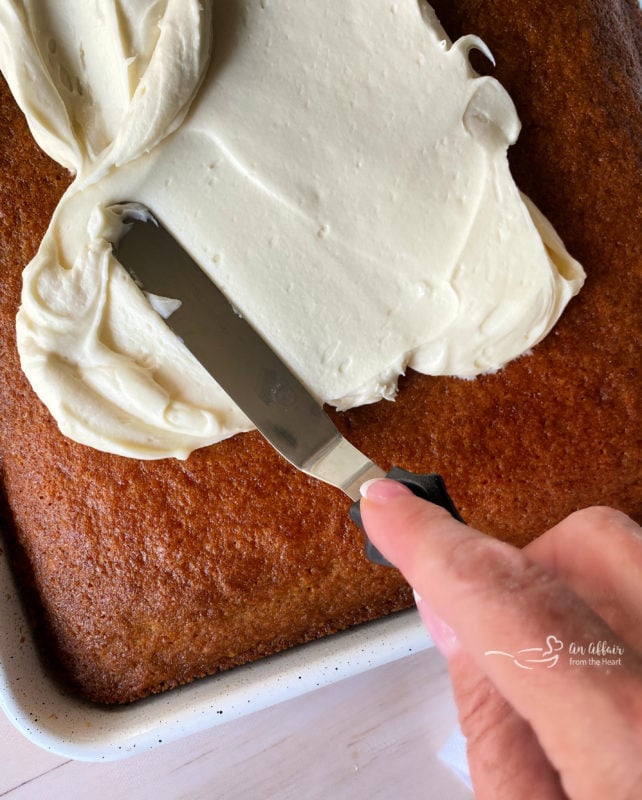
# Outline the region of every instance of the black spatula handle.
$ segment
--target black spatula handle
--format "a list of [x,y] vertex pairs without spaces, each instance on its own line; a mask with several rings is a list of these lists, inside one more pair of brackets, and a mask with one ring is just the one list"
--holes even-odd
[[[417,496],[441,506],[447,510],[458,521],[463,521],[452,499],[449,495],[442,477],[437,473],[425,474],[416,474],[394,466],[385,477],[398,481],[407,487]],[[368,559],[374,563],[385,566],[394,566],[383,556],[366,536],[365,551]],[[360,500],[351,505],[350,517],[365,535],[361,515]]]

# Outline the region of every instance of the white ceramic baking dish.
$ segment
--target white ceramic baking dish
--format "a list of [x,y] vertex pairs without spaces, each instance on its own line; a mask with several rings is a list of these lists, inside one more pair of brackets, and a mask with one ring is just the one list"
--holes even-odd
[[0,540],[0,705],[7,716],[22,733],[39,746],[65,757],[87,761],[113,760],[126,757],[256,711],[427,648],[432,644],[421,624],[415,610],[409,610],[229,671],[127,706],[102,707],[83,702],[67,692],[50,676],[37,651],[2,544]]

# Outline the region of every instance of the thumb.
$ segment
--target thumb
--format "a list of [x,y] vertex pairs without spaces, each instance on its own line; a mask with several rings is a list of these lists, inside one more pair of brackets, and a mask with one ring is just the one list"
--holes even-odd
[[420,590],[417,580],[422,581],[418,571],[424,572],[435,559],[434,547],[430,546],[430,539],[457,536],[466,540],[479,538],[480,534],[454,519],[449,512],[440,506],[417,497],[404,484],[388,479],[373,479],[362,486],[361,514],[363,523],[369,537],[380,552],[401,571],[415,589]]
[[543,751],[531,726],[511,705],[465,650],[461,649],[454,632],[418,593],[428,588],[423,576],[415,575],[417,568],[426,569],[426,559],[439,560],[438,551],[431,556],[425,547],[437,530],[451,540],[459,535],[476,538],[480,536],[455,519],[444,509],[415,497],[405,486],[388,480],[370,481],[361,489],[365,499],[361,503],[362,519],[372,541],[389,560],[399,567],[415,588],[418,611],[436,646],[447,657],[463,732],[467,739],[468,758],[476,792],[480,797],[496,797],[509,791],[512,796],[527,796],[530,792],[548,800],[560,800],[565,796],[560,786],[558,777]]

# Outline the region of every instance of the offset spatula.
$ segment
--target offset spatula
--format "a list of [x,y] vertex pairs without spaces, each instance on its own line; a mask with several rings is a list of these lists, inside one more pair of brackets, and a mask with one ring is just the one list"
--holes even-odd
[[[461,519],[438,474],[419,475],[394,467],[388,474],[343,438],[317,401],[246,320],[239,315],[221,292],[192,258],[147,210],[136,204],[123,204],[111,207],[127,224],[128,230],[115,247],[115,255],[141,288],[150,293],[179,300],[182,305],[166,319],[166,324],[179,336],[190,351],[276,450],[298,469],[340,489],[352,499],[351,517],[363,532],[359,507],[360,487],[365,480],[387,476],[402,483],[417,495],[445,507],[456,519]],[[392,566],[377,550],[366,537],[366,554],[373,563]]]

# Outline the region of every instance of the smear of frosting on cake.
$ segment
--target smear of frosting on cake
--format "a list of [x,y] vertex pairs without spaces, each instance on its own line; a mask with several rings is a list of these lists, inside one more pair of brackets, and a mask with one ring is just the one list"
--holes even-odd
[[420,1],[325,0],[145,1],[0,0],[0,65],[40,147],[75,174],[33,262],[26,268],[17,331],[23,370],[68,437],[100,449],[139,458],[185,457],[194,449],[251,428],[251,424],[169,330],[113,256],[110,243],[121,235],[109,205],[131,199],[147,205],[188,249],[236,307],[258,329],[319,400],[343,409],[395,396],[398,377],[409,367],[433,375],[473,376],[496,369],[529,350],[549,332],[585,278],[581,266],[571,258],[549,223],[516,188],[507,163],[506,148],[518,138],[519,120],[509,96],[494,78],[477,76],[468,62],[469,50],[486,48],[475,36],[450,42],[429,7]]

